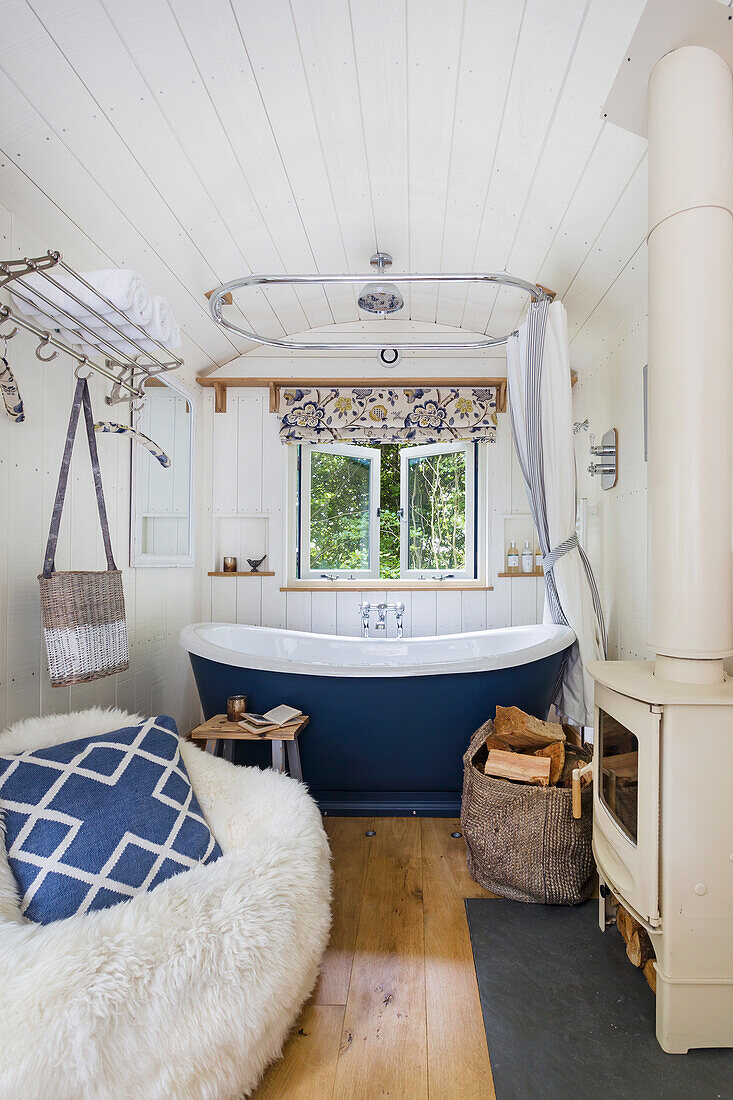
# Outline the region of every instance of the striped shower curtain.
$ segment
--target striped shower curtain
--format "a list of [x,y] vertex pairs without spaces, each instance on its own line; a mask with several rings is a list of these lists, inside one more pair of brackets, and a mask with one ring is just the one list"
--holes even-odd
[[527,320],[507,343],[507,367],[510,417],[515,448],[526,485],[529,503],[543,556],[546,587],[545,621],[572,627],[578,639],[569,653],[553,701],[559,712],[580,725],[593,724],[593,682],[586,669],[587,662],[607,658],[607,640],[602,608],[592,569],[576,535],[577,485],[573,444],[571,384],[566,312],[561,302],[531,304]]

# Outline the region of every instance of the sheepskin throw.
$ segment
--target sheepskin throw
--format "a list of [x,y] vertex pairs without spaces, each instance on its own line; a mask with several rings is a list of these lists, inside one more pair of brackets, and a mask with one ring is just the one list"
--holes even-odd
[[[255,1089],[267,1064],[281,1055],[282,1045],[314,985],[330,926],[330,853],[318,809],[303,785],[271,770],[235,766],[183,740],[181,754],[204,815],[224,851],[221,859],[175,876],[123,904],[43,925],[30,923],[21,915],[17,887],[0,837],[0,1097],[23,1100],[241,1100]],[[87,712],[28,720],[0,733],[0,754],[19,753],[131,725],[143,719],[96,708]]]
[[20,911],[26,918],[44,924],[91,910],[107,908],[154,887],[171,876],[218,858],[222,852],[201,812],[180,753],[179,740],[174,720],[164,714],[133,726],[11,756],[0,756],[0,812],[5,820],[7,855],[22,896]]

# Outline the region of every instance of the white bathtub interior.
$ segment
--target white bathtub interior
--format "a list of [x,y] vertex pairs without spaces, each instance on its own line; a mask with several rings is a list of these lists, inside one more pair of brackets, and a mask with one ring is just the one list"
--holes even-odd
[[513,667],[547,657],[568,647],[576,637],[569,627],[540,624],[433,637],[405,638],[400,640],[347,638],[334,635],[223,623],[201,623],[185,627],[180,633],[180,644],[189,652],[214,661],[241,667],[285,672],[343,677],[392,677],[476,672]]

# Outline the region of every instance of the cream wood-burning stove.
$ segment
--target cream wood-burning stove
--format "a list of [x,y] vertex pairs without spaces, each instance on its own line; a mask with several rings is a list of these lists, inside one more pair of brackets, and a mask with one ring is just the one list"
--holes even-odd
[[648,6],[627,57],[639,65],[646,49],[649,71],[647,114],[649,146],[649,331],[648,406],[649,646],[657,655],[653,662],[599,662],[590,667],[595,681],[594,846],[601,881],[647,927],[657,954],[657,1037],[664,1051],[681,1054],[692,1047],[733,1046],[733,682],[724,674],[723,661],[733,653],[733,597],[731,583],[731,499],[733,492],[733,82],[729,65],[714,49],[726,44],[733,60],[733,27],[720,4],[721,24],[712,49],[685,45],[655,57],[648,13],[653,6],[662,19],[672,11],[655,0]]
[[[671,1053],[685,1052],[692,1046],[733,1046],[733,680],[709,687],[664,681],[655,675],[653,663],[605,662],[590,666],[596,682],[596,749],[594,757],[594,850],[602,880],[649,931],[657,957],[657,1036],[663,1049]],[[601,760],[618,736],[634,737],[638,753],[638,788],[631,775],[626,785],[612,783],[615,772],[601,768]],[[601,921],[603,926],[608,899],[601,899]]]

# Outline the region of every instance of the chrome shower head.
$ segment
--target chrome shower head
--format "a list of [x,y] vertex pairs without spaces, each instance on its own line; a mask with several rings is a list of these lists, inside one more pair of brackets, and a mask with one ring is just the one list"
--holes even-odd
[[[404,307],[404,298],[395,284],[380,279],[380,281],[367,283],[363,288],[358,299],[358,306],[365,311],[382,316],[398,311]],[[370,257],[370,263],[377,271],[381,277],[384,273],[386,268],[392,264],[392,257],[388,254],[379,252]]]

